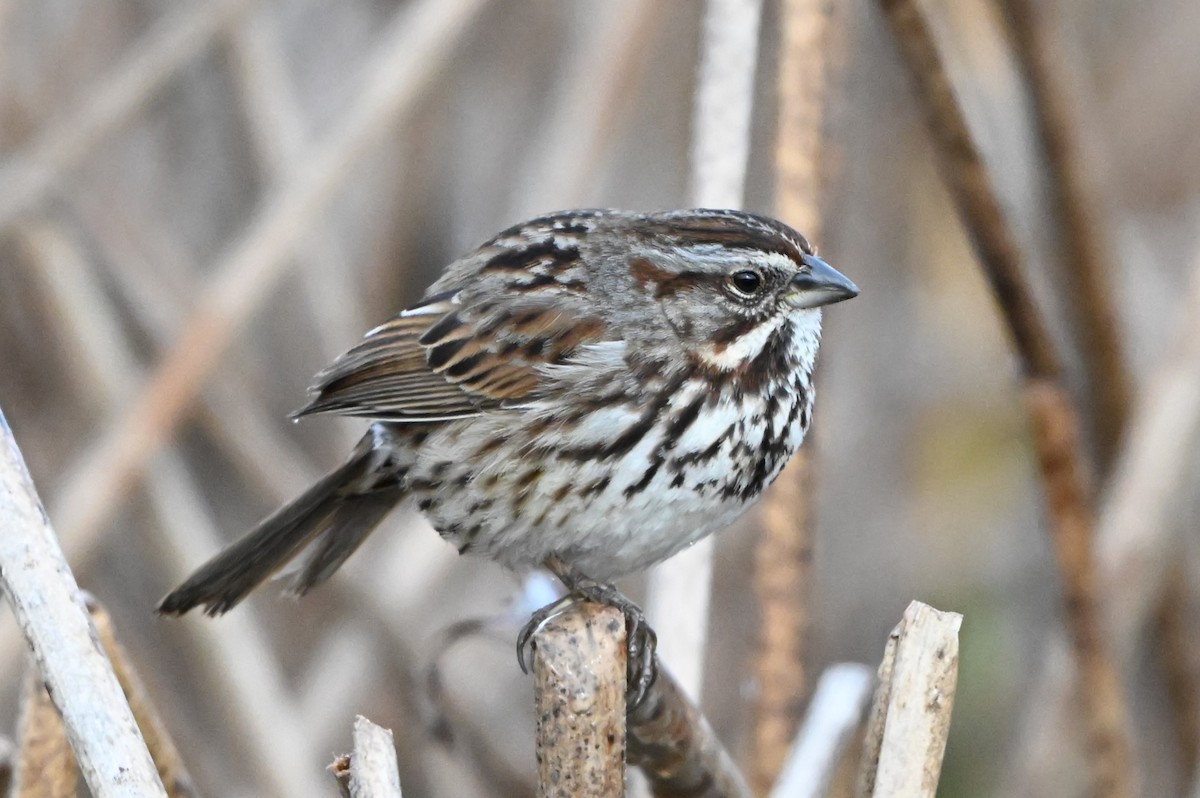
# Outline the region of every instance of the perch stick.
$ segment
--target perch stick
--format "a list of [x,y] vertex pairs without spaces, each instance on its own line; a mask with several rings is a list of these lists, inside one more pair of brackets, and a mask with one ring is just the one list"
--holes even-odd
[[939,611],[915,600],[907,608],[901,621],[890,635],[879,671],[879,682],[870,713],[859,776],[858,797],[863,798],[902,796],[909,798],[934,798],[949,730],[957,679],[958,657],[958,633],[962,620],[960,614]]
[[603,798],[624,795],[626,656],[626,635],[623,614],[616,608],[586,603],[574,606],[544,623],[533,638],[538,792],[540,798]]
[[355,719],[353,730],[353,753],[338,757],[328,768],[333,773],[343,795],[349,798],[401,798],[402,794],[398,766],[392,732],[375,724],[359,714]]
[[164,794],[156,769],[108,660],[100,650],[76,584],[49,523],[6,419],[0,410],[0,549],[0,582],[62,719],[85,781],[96,798],[139,797]]

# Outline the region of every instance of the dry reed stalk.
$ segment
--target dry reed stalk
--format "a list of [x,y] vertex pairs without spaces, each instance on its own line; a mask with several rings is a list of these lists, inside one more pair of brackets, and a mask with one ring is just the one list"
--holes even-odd
[[625,745],[626,639],[624,618],[617,608],[583,602],[546,621],[533,638],[538,796],[542,798],[601,798],[624,795]]
[[1102,621],[1095,552],[1094,519],[1076,412],[1061,382],[1058,356],[1022,271],[1022,257],[921,9],[913,0],[881,0],[902,50],[916,78],[945,179],[983,267],[1021,361],[1032,434],[1048,504],[1050,526],[1062,584],[1068,629],[1083,686],[1082,697],[1087,722],[1092,790],[1096,796],[1128,796],[1133,794],[1132,755],[1128,738],[1128,720],[1119,674]]
[[155,767],[108,660],[95,644],[94,630],[84,608],[78,587],[55,537],[9,426],[0,410],[0,584],[36,660],[39,671],[64,722],[68,737],[87,785],[96,798],[106,798],[165,795]]
[[658,798],[750,798],[753,794],[732,758],[720,742],[705,718],[662,664],[658,662],[658,676],[641,704],[627,715],[628,761],[642,770],[648,781],[652,794]]
[[530,131],[531,141],[524,147],[527,155],[517,172],[508,201],[510,218],[525,218],[559,208],[593,204],[590,194],[598,172],[607,162],[606,156],[634,108],[640,86],[653,74],[649,61],[671,12],[669,5],[653,0],[626,0],[602,4],[577,6],[577,11],[587,22],[574,27],[577,33],[566,47],[570,58],[557,77],[549,115]]
[[19,750],[17,756],[11,798],[41,798],[76,795],[79,787],[79,769],[67,738],[65,727],[35,667],[29,667],[23,685],[18,725]]
[[1078,140],[1081,127],[1064,82],[1063,48],[1054,42],[1056,27],[1044,9],[1045,4],[1034,0],[1003,0],[1017,55],[1025,75],[1034,108],[1037,130],[1046,158],[1053,211],[1062,229],[1063,261],[1060,271],[1066,282],[1063,295],[1083,363],[1090,402],[1086,416],[1100,475],[1107,475],[1119,449],[1132,402],[1132,382],[1123,355],[1122,327],[1109,284],[1114,270],[1108,233],[1095,202],[1099,196],[1089,177],[1089,167]]
[[[700,59],[693,111],[691,165],[692,175],[691,202],[695,207],[741,208],[750,143],[751,116],[762,0],[707,0],[703,24]],[[694,701],[700,697],[707,638],[713,550],[714,542],[710,536],[651,570],[647,593],[647,614],[652,618],[672,619],[659,637],[659,650],[664,661],[670,662],[677,681]]]
[[856,663],[839,663],[826,669],[817,684],[807,713],[779,777],[769,793],[771,798],[820,798],[829,794],[837,774],[838,769],[862,724],[864,712],[871,698],[875,675],[868,666]]
[[[1130,666],[1139,652],[1142,633],[1159,603],[1173,562],[1179,514],[1193,487],[1188,480],[1200,441],[1200,252],[1193,258],[1191,288],[1178,311],[1177,325],[1159,361],[1144,385],[1100,511],[1096,539],[1100,581],[1107,597],[1105,619],[1121,663]],[[1031,695],[1038,696],[1020,739],[1028,741],[1016,758],[1020,765],[1012,771],[1016,789],[1023,794],[1045,781],[1043,763],[1057,758],[1048,747],[1062,741],[1061,728],[1068,728],[1081,687],[1074,674],[1061,665],[1053,645],[1049,647],[1038,683]]]
[[377,725],[360,715],[355,718],[353,730],[353,752],[337,758],[329,767],[335,778],[342,794],[348,798],[402,798],[400,779],[392,732]]
[[450,60],[455,44],[484,5],[484,0],[426,0],[404,7],[386,32],[367,71],[363,87],[333,133],[299,160],[292,173],[263,202],[244,234],[231,245],[214,271],[178,341],[125,412],[79,457],[59,497],[64,542],[74,552],[90,549],[150,458],[166,441],[191,408],[196,395],[240,329],[265,300],[290,263],[289,257],[296,243],[366,150],[411,111],[438,70]]
[[[812,563],[815,520],[812,510],[815,441],[810,438],[765,496],[761,516],[762,533],[755,552],[754,586],[760,606],[759,636],[753,667],[757,689],[753,710],[753,739],[749,778],[756,794],[765,794],[777,779],[797,731],[808,691],[807,641],[811,622]],[[823,176],[823,139],[827,88],[831,43],[838,39],[829,35],[833,12],[829,0],[786,0],[781,5],[780,46],[776,84],[779,105],[775,142],[775,214],[817,243],[823,234],[820,204]]]
[[901,621],[890,634],[878,673],[879,681],[867,726],[858,784],[858,798],[901,796],[908,798],[934,797],[940,776],[942,760],[947,740],[957,681],[958,655],[958,633],[962,620],[960,614],[940,611],[915,600],[907,608]]
[[185,66],[196,58],[207,47],[218,32],[233,21],[249,5],[248,0],[216,0],[210,2],[187,5],[164,19],[130,48],[129,55],[94,87],[84,92],[86,98],[58,119],[19,152],[8,157],[0,176],[0,228],[5,227],[59,185],[63,175],[148,103]]

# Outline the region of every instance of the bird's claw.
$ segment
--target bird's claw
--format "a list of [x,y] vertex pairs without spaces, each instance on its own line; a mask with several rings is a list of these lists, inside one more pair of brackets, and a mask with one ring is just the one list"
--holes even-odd
[[571,592],[563,598],[537,610],[522,628],[517,639],[517,651],[518,661],[523,673],[530,673],[532,660],[526,656],[526,650],[534,634],[543,623],[570,605],[580,601],[590,602],[613,607],[621,611],[625,621],[627,645],[627,710],[632,711],[641,704],[657,675],[655,650],[657,645],[656,634],[647,622],[641,609],[613,586],[577,576],[562,579]]

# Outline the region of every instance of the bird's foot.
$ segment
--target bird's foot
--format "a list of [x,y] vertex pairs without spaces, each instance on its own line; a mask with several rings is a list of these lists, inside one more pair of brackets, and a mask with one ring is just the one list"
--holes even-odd
[[632,711],[641,704],[657,675],[655,654],[657,642],[655,633],[646,620],[641,608],[610,584],[599,582],[583,575],[557,558],[549,558],[546,565],[563,583],[569,591],[568,595],[536,611],[521,631],[517,640],[518,661],[523,672],[528,673],[532,662],[526,658],[525,651],[534,633],[547,620],[572,605],[581,601],[611,606],[621,611],[625,620],[627,640],[627,708]]

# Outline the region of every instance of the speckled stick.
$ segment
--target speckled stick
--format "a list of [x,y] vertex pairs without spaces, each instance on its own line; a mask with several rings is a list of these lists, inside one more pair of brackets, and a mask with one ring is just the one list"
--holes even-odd
[[539,798],[605,798],[624,795],[626,658],[625,622],[619,609],[595,604],[580,604],[547,621],[534,636],[535,700]]

